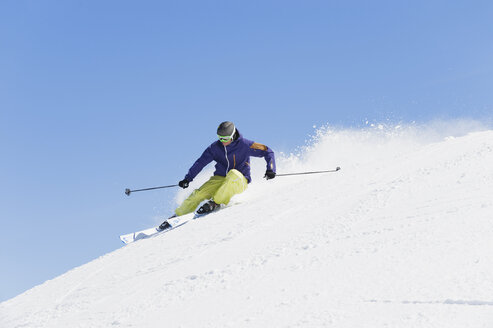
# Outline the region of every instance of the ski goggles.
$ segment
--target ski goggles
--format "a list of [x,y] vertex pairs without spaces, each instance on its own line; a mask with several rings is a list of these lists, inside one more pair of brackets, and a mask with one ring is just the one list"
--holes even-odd
[[236,131],[236,129],[234,129],[232,134],[229,136],[224,136],[218,135],[219,140],[223,143],[226,143],[230,141],[233,137]]

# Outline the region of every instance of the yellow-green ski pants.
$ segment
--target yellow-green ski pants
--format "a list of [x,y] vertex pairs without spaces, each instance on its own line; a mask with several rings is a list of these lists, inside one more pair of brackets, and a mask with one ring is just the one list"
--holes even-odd
[[211,199],[218,204],[228,204],[231,198],[235,195],[241,193],[247,189],[248,183],[247,179],[243,175],[242,173],[235,169],[233,169],[227,173],[226,177],[220,176],[213,176],[198,189],[194,190],[190,196],[175,210],[175,214],[179,216],[193,212],[202,201],[207,199]]

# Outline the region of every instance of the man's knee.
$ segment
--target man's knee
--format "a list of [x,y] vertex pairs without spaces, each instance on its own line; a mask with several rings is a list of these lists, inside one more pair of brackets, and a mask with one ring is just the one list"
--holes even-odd
[[219,204],[227,204],[232,197],[237,194],[241,193],[246,190],[248,184],[247,180],[242,173],[237,170],[231,170],[226,177],[225,183],[219,189],[213,197],[215,202]]
[[233,183],[234,184],[240,185],[244,188],[241,189],[246,189],[248,182],[247,180],[241,172],[235,169],[234,169],[230,171],[229,171],[226,177],[226,182],[229,184]]
[[244,178],[246,179],[242,173],[236,169],[233,169],[229,171],[226,176],[228,179],[228,177],[239,178]]

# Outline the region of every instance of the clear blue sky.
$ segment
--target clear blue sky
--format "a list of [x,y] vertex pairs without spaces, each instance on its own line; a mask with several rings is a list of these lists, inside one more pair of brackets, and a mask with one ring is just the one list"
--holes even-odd
[[0,220],[2,235],[0,239],[0,302],[121,246],[118,236],[144,226],[155,216],[167,216],[172,212],[174,191],[158,191],[125,196],[124,189],[177,183],[206,146],[214,140],[216,126],[223,120],[233,120],[248,138],[267,144],[276,151],[289,151],[302,144],[315,125],[327,124],[357,126],[366,120],[417,121],[462,117],[491,120],[493,109],[493,3],[489,1],[94,1],[39,1],[5,0],[0,3]]

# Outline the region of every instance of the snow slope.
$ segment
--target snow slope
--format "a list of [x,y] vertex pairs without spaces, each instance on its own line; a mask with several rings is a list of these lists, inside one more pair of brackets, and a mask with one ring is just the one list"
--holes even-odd
[[297,155],[286,155],[279,159],[278,170],[284,172],[342,167],[340,172],[321,175],[276,178],[270,182],[259,179],[264,170],[262,161],[255,162],[256,176],[248,191],[234,199],[234,205],[165,234],[126,246],[32,289],[21,295],[0,304],[0,327],[352,327],[493,327],[493,131],[476,132],[449,138],[446,129],[437,132],[430,126],[378,127],[358,130],[320,129],[312,143]]

